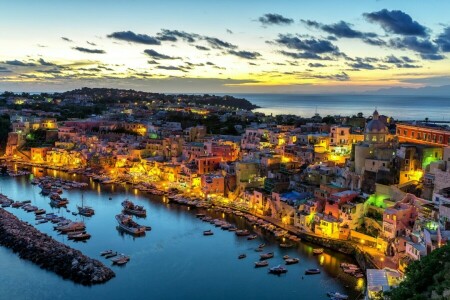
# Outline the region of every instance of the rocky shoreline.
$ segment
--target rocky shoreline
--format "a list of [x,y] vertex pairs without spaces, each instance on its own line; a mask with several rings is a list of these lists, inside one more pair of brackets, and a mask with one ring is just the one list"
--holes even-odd
[[20,220],[12,214],[1,208],[0,209],[0,244],[11,249],[16,253],[18,253],[20,258],[28,260],[47,270],[52,271],[66,279],[85,285],[90,285],[103,283],[115,277],[115,273],[98,260],[92,259],[86,256],[79,251],[55,240],[51,237],[39,231],[32,226]]

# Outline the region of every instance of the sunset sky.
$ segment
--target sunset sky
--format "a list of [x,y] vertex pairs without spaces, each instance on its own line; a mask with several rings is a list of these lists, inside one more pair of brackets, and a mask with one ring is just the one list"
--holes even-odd
[[241,1],[35,1],[15,1],[0,2],[0,91],[62,91],[83,86],[129,88],[147,91],[168,92],[290,93],[357,92],[395,86],[412,87],[450,85],[450,1],[360,1]]

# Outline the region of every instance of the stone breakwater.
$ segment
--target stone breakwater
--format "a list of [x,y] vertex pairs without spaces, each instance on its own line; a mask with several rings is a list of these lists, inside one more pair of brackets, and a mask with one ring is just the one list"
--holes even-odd
[[79,251],[72,248],[55,240],[51,237],[39,231],[32,226],[20,220],[12,214],[1,208],[0,209],[0,245],[10,248],[22,258],[29,260],[46,270],[52,271],[66,279],[85,285],[99,284],[107,281],[116,276],[114,272],[99,261],[88,257],[84,255]]

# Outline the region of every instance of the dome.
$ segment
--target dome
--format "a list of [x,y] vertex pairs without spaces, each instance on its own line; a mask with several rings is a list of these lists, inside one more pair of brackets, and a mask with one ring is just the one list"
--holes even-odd
[[379,115],[376,109],[373,114],[373,119],[366,124],[365,131],[367,133],[386,133],[389,131],[388,130],[385,124],[380,120],[379,119]]

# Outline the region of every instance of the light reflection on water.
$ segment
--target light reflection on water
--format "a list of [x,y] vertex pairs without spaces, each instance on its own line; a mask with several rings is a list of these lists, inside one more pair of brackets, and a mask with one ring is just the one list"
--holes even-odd
[[[72,215],[62,208],[58,209],[50,207],[48,198],[38,194],[39,188],[31,185],[27,177],[0,177],[0,184],[4,193],[15,200],[29,199],[38,206],[72,219],[85,221],[88,231],[93,237],[85,243],[75,243],[53,231],[51,223],[39,225],[40,230],[69,245],[109,265],[108,261],[100,257],[99,253],[107,248],[131,255],[131,262],[122,268],[112,267],[118,276],[106,284],[90,287],[84,287],[62,279],[54,274],[42,270],[30,263],[22,260],[5,248],[0,248],[0,271],[8,268],[9,272],[0,272],[0,294],[15,299],[62,299],[83,297],[89,299],[96,297],[115,299],[131,298],[136,299],[145,295],[157,299],[194,299],[203,298],[226,299],[232,298],[271,299],[281,296],[285,299],[325,299],[326,291],[339,291],[355,297],[364,286],[364,282],[344,274],[338,266],[343,261],[352,262],[351,258],[328,250],[318,256],[312,253],[313,245],[304,243],[292,248],[280,248],[274,237],[251,225],[242,217],[228,215],[210,210],[205,212],[216,218],[224,218],[242,228],[250,229],[258,234],[258,238],[250,241],[201,221],[194,216],[198,210],[165,203],[158,197],[150,197],[126,185],[110,185],[104,186],[83,177],[49,171],[53,175],[89,182],[89,186],[84,192],[84,204],[94,207],[96,214],[90,218]],[[146,207],[148,214],[147,218],[137,219],[138,223],[153,227],[144,237],[134,237],[117,230],[114,215],[121,211],[121,201],[126,198]],[[275,252],[275,257],[270,260],[270,266],[283,264],[282,256],[299,257],[301,263],[288,266],[288,273],[282,276],[270,276],[265,268],[255,269],[253,263],[259,259],[260,252],[253,251],[261,243],[267,244],[265,252]],[[81,203],[81,190],[68,190],[62,194],[70,200],[68,209],[74,212]],[[7,208],[22,219],[34,224],[34,216],[19,209]],[[323,270],[318,276],[303,276],[306,268],[319,268]],[[211,228],[215,234],[210,237],[204,237],[201,232]],[[242,253],[248,254],[246,259],[238,260],[237,256]],[[35,177],[46,174],[36,172]],[[19,289],[17,282],[24,283]]]

